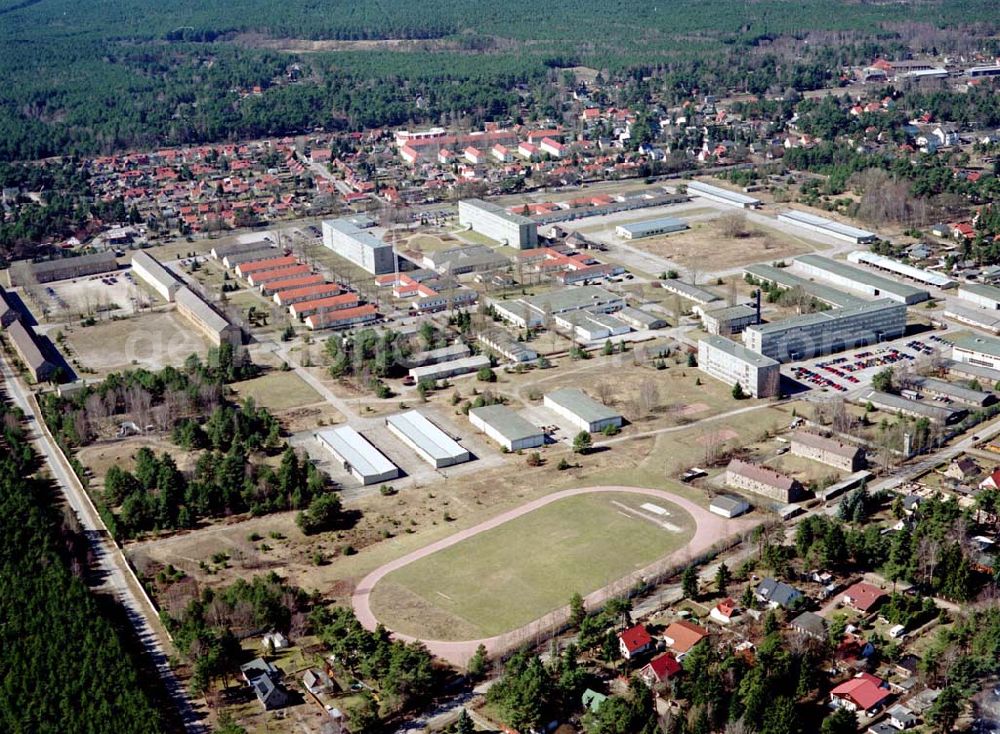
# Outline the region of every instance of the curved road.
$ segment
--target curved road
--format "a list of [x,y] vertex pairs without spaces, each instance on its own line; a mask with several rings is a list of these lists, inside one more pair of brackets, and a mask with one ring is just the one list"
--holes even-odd
[[[650,574],[665,563],[675,563],[701,554],[720,541],[755,524],[754,520],[729,520],[716,515],[687,499],[663,490],[624,486],[599,486],[564,490],[539,498],[407,554],[378,568],[362,578],[352,595],[352,605],[358,619],[366,629],[374,630],[379,623],[371,608],[370,597],[375,585],[387,575],[416,561],[559,500],[583,494],[604,493],[625,493],[638,494],[672,503],[689,513],[696,522],[694,535],[688,544],[633,575]],[[422,640],[432,654],[463,667],[481,643],[491,655],[504,652],[504,642],[514,639],[529,639],[537,622],[533,622],[515,631],[487,638],[461,641]],[[618,587],[614,585],[594,591],[584,599],[588,607],[593,608],[611,596]],[[393,632],[395,638],[409,642],[419,638]]]

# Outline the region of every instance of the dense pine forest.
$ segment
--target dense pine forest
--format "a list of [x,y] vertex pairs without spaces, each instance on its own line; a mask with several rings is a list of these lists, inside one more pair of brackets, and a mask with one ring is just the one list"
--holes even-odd
[[[884,4],[837,3],[837,13],[823,0],[767,0],[750,4],[729,0],[719,2],[622,0],[611,4],[584,0],[556,0],[542,4],[518,0],[483,5],[469,0],[410,3],[376,0],[269,3],[259,0],[230,3],[183,0],[157,4],[148,0],[100,1],[81,6],[68,0],[7,0],[0,9],[0,160],[21,160],[68,154],[99,154],[124,149],[295,133],[317,128],[347,129],[470,118],[470,122],[516,118],[529,98],[534,115],[546,113],[545,82],[558,78],[558,69],[583,63],[615,73],[662,74],[664,87],[681,97],[695,90],[745,87],[752,91],[790,84],[806,90],[832,82],[842,64],[877,54],[903,56],[916,40],[959,46],[973,36],[961,28],[997,22],[992,1],[980,0]],[[346,42],[308,53],[286,50],[302,39]],[[357,47],[346,41],[411,39],[405,48],[388,43]]]
[[89,592],[80,577],[86,573],[88,547],[84,538],[69,526],[60,511],[48,483],[30,476],[36,468],[35,458],[23,432],[20,413],[5,403],[0,404],[0,617],[0,731],[37,734],[49,732],[152,734],[168,729],[142,678],[152,681],[156,677],[140,675],[136,662],[110,620],[110,608]]

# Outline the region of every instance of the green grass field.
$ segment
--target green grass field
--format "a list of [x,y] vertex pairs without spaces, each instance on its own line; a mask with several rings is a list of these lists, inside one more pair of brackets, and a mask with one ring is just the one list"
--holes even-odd
[[[425,639],[458,640],[490,636],[517,629],[568,603],[572,593],[588,594],[642,568],[684,546],[693,535],[694,520],[680,508],[656,499],[628,493],[605,493],[569,497],[546,506],[405,566],[377,583],[371,597],[372,608],[378,619],[391,629]],[[635,509],[645,502],[654,503],[671,513],[665,519],[679,528],[671,531],[627,512],[620,504]]]
[[241,400],[251,396],[257,405],[274,410],[283,410],[319,402],[323,399],[316,391],[293,372],[274,371],[259,377],[232,385]]

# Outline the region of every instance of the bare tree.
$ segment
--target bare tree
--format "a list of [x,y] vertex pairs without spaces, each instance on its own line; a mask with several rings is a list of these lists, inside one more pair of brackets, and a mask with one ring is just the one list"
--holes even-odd
[[748,225],[746,214],[741,211],[734,211],[721,216],[718,221],[721,233],[728,238],[744,238],[749,237],[752,233]]
[[602,381],[596,385],[595,389],[598,397],[604,405],[611,405],[614,401],[616,392],[613,383],[606,381]]
[[637,399],[637,404],[641,415],[645,417],[655,411],[660,406],[660,396],[658,387],[652,379],[645,379],[639,384]]

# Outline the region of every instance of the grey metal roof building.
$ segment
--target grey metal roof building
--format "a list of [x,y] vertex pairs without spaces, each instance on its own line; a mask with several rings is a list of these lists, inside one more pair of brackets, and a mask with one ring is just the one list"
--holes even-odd
[[560,388],[544,395],[543,405],[572,422],[574,426],[582,431],[597,432],[609,426],[621,427],[622,423],[622,416],[606,406],[594,400],[581,390],[577,388]]
[[545,433],[505,405],[497,404],[470,409],[469,414],[470,423],[509,451],[515,451],[544,446]]
[[620,310],[613,313],[614,318],[621,320],[636,330],[646,330],[663,328],[668,324],[664,318],[636,308],[626,306]]
[[944,310],[944,316],[957,322],[990,331],[996,334],[1000,334],[1000,312],[985,308],[966,308],[949,303]]
[[755,208],[761,205],[761,200],[741,193],[698,181],[692,181],[687,184],[687,192],[718,202],[745,208]]
[[503,328],[494,328],[477,334],[477,340],[490,351],[512,362],[528,362],[536,360],[538,356],[537,352],[524,342],[517,341]]
[[57,366],[47,358],[42,342],[32,327],[24,324],[21,320],[16,320],[11,323],[6,332],[12,346],[20,360],[36,382],[41,382],[51,378]]
[[491,248],[484,245],[470,245],[459,247],[451,248],[433,253],[424,253],[421,263],[426,267],[442,273],[457,275],[474,272],[502,269],[508,268],[511,263],[507,257]]
[[978,306],[993,310],[1000,309],[1000,288],[990,285],[978,283],[963,283],[958,287],[957,295],[962,299],[970,302]]
[[365,438],[350,426],[344,425],[336,428],[322,431],[316,434],[317,440],[333,454],[346,470],[365,485],[392,480],[399,476],[399,469]]
[[823,303],[836,308],[852,306],[864,303],[863,299],[836,289],[806,279],[789,272],[787,268],[778,268],[771,265],[761,264],[756,264],[743,267],[743,273],[763,283],[774,284],[781,288],[788,290],[799,288],[808,295]]
[[630,240],[678,232],[688,229],[688,224],[682,220],[670,217],[663,217],[634,223],[621,224],[616,227],[616,234],[622,238]]
[[272,246],[265,242],[259,242],[255,247],[244,249],[239,252],[226,255],[221,260],[224,267],[228,269],[234,269],[240,264],[271,259],[277,259],[285,256],[285,251]]
[[553,316],[576,310],[599,311],[611,312],[623,308],[626,304],[624,297],[597,286],[577,286],[563,288],[531,296],[508,300],[493,299],[489,301],[501,318],[522,328],[541,325],[547,313]]
[[133,272],[138,276],[151,288],[167,302],[173,302],[176,293],[184,284],[172,273],[165,268],[155,257],[144,251],[140,251],[133,254],[131,261]]
[[379,239],[366,230],[361,229],[344,218],[322,221],[323,244],[330,250],[372,274],[377,275],[394,272],[396,268],[396,257],[392,245]]
[[660,286],[666,290],[701,305],[712,303],[722,302],[722,298],[710,290],[686,283],[678,279],[667,279],[660,282]]
[[926,418],[934,422],[945,424],[949,424],[960,421],[968,412],[963,408],[958,409],[919,400],[912,400],[895,394],[873,391],[861,399],[862,403],[870,402],[876,409],[917,418]]
[[965,362],[956,362],[952,361],[947,367],[947,375],[972,380],[978,380],[981,384],[994,385],[1000,381],[1000,370]]
[[479,199],[469,199],[458,202],[459,223],[494,240],[518,249],[531,249],[538,246],[537,223],[533,220],[518,214],[511,213],[499,205]]
[[184,286],[176,291],[174,296],[178,313],[184,316],[200,331],[205,335],[214,346],[219,346],[224,342],[236,346],[242,344],[242,333],[240,328],[230,322],[197,294],[188,287]]
[[23,314],[13,304],[9,295],[6,290],[0,287],[0,326],[5,328],[15,321],[21,319]]
[[426,461],[436,468],[441,468],[468,461],[471,457],[470,453],[418,411],[413,410],[390,416],[385,419],[386,426],[402,441]]
[[59,258],[35,263],[27,260],[17,261],[11,264],[9,274],[11,286],[20,286],[51,282],[65,279],[82,277],[117,270],[117,265],[114,253],[109,251],[92,254]]
[[217,245],[212,248],[210,252],[211,256],[215,259],[222,260],[228,256],[248,251],[261,249],[265,247],[272,247],[271,243],[266,240],[255,240],[247,242],[240,242],[224,245]]
[[471,352],[469,346],[460,341],[450,345],[413,353],[401,360],[406,369],[444,362],[469,356]]
[[983,407],[995,402],[995,396],[989,391],[973,389],[965,386],[930,377],[916,377],[909,380],[912,385],[922,393],[933,396],[945,398],[971,406]]
[[744,345],[750,349],[782,362],[802,360],[851,348],[875,344],[903,336],[906,328],[906,305],[886,299],[881,299],[856,306],[801,315],[777,322],[748,326],[744,332]]
[[480,368],[492,366],[489,357],[482,355],[474,355],[458,359],[416,367],[410,369],[408,375],[418,382],[424,379],[437,380],[478,371]]
[[796,268],[812,277],[820,278],[840,287],[850,288],[877,298],[885,297],[909,305],[928,300],[931,296],[926,290],[880,276],[859,268],[834,260],[816,255],[802,255],[793,261]]
[[750,503],[743,498],[735,495],[721,494],[711,499],[709,510],[713,513],[728,518],[734,518],[746,513],[750,508]]
[[877,234],[828,219],[803,212],[794,210],[787,210],[778,215],[778,220],[834,237],[838,239],[845,240],[859,244],[869,243],[877,239]]

